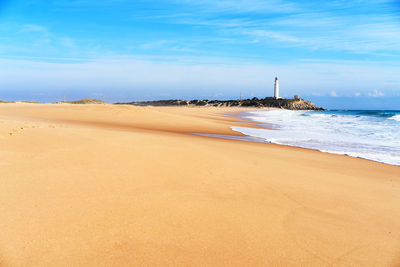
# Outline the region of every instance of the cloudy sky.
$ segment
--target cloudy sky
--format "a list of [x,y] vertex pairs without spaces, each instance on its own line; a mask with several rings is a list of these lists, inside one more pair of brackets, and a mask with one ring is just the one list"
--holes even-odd
[[61,100],[66,93],[68,99],[91,97],[112,101],[124,101],[174,98],[191,99],[195,98],[220,99],[238,98],[241,93],[245,97],[263,97],[272,95],[274,77],[279,76],[282,96],[291,97],[295,94],[329,108],[375,108],[400,109],[400,1],[376,0],[289,1],[275,0],[95,0],[0,0],[0,99],[12,100],[25,99],[45,102]]

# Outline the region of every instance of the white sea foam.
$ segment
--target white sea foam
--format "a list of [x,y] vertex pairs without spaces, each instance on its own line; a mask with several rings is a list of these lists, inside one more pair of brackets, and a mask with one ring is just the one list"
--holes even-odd
[[266,142],[308,148],[315,149],[325,152],[340,154],[345,154],[354,157],[358,157],[390,164],[400,165],[400,112],[356,111],[300,111],[274,110],[272,111],[257,111],[245,113],[243,117],[250,120],[265,123],[269,123],[277,130],[258,129],[242,127],[232,127],[233,130],[237,131],[249,136],[260,138]]
[[388,119],[399,121],[400,123],[400,115],[395,115],[391,117]]

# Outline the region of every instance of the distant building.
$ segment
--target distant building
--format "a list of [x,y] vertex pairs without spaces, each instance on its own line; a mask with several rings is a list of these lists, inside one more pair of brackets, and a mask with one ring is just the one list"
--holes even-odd
[[294,95],[294,99],[296,100],[300,100],[299,96],[298,95]]
[[279,96],[279,81],[277,77],[275,77],[274,92],[274,98],[276,99],[280,99],[283,98]]

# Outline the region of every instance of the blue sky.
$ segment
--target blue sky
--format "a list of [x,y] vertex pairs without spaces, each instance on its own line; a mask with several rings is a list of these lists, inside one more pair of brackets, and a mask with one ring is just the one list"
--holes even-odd
[[347,1],[336,0],[330,1],[234,0],[166,0],[162,1],[92,0],[0,0],[0,99],[14,100],[23,99],[46,101],[54,101],[62,99],[65,93],[69,99],[93,97],[111,101],[124,101],[175,98],[191,99],[196,98],[221,99],[238,98],[240,94],[246,97],[262,97],[271,95],[275,74],[280,78],[282,96],[290,97],[297,94],[329,108],[381,108],[400,109],[400,2],[391,0]]

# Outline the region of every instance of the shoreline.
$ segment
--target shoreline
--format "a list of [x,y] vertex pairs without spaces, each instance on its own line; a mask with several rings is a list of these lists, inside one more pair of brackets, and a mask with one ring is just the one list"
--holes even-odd
[[[258,122],[254,120],[249,120],[240,115],[242,113],[254,111],[282,110],[278,108],[262,107],[263,108],[246,107],[217,107],[189,106],[175,107],[161,106],[157,107],[151,106],[145,106],[141,107],[137,106],[119,104],[117,106],[150,109],[156,110],[159,109],[186,109],[211,110],[212,114],[221,118],[221,121],[231,123],[228,130],[217,129],[217,132],[197,131],[179,131],[171,129],[152,129],[148,127],[136,127],[132,128],[127,125],[115,123],[105,124],[107,123],[96,123],[88,121],[79,121],[68,119],[57,119],[52,122],[58,123],[62,123],[82,125],[90,125],[95,127],[125,130],[128,131],[132,130],[143,131],[150,131],[178,134],[186,134],[212,138],[224,139],[232,141],[254,142],[263,144],[280,146],[288,148],[303,149],[333,155],[348,157],[354,159],[358,159],[396,167],[400,167],[400,165],[387,163],[360,157],[351,156],[346,154],[342,154],[324,151],[317,149],[262,141],[262,138],[253,137],[231,129],[235,126],[250,128],[255,128],[273,130],[277,129],[267,127],[269,123]],[[114,104],[96,104],[46,103],[36,103],[19,102],[15,103],[4,103],[8,105],[23,106],[47,106],[72,107],[85,107],[115,106]],[[42,122],[51,121],[51,119],[41,118]],[[223,110],[223,113],[216,111],[220,111]],[[31,119],[35,119],[34,115]]]
[[169,265],[288,266],[355,265],[359,266],[398,265],[400,261],[400,204],[400,170],[395,166],[301,148],[280,145],[195,136],[192,132],[232,134],[231,125],[243,125],[239,120],[220,115],[221,108],[155,108],[105,105],[46,105],[10,104],[0,106],[0,211],[0,264],[6,266],[32,265],[39,266],[72,265]]
[[[133,130],[162,132],[176,134],[186,134],[212,138],[224,139],[232,141],[254,142],[263,144],[281,146],[287,148],[301,149],[341,156],[348,157],[354,159],[364,160],[372,162],[396,167],[400,167],[400,165],[392,164],[369,159],[361,157],[357,157],[344,154],[329,152],[311,148],[296,146],[275,143],[262,141],[262,138],[253,137],[232,129],[233,126],[274,130],[276,129],[267,127],[268,123],[258,122],[254,120],[249,120],[244,118],[239,114],[247,112],[267,110],[282,110],[278,108],[262,107],[263,108],[246,107],[217,107],[189,106],[175,107],[161,106],[157,107],[151,106],[145,106],[141,107],[137,106],[119,104],[118,106],[127,107],[131,107],[156,110],[159,109],[187,109],[210,110],[213,115],[220,117],[221,121],[231,123],[228,130],[217,129],[217,132],[197,131],[179,131],[171,129],[151,129],[148,127],[136,127],[132,128],[127,125],[115,123],[105,124],[107,123],[95,123],[88,121],[79,121],[68,119],[57,119],[52,122],[58,123],[62,123],[84,125],[90,125],[94,127],[107,128],[111,129],[116,128],[128,131]],[[34,103],[19,102],[15,103],[4,103],[8,105],[22,106],[42,106],[47,107],[52,106],[57,107],[83,107],[117,106],[112,104],[96,104],[46,103]],[[44,118],[40,118],[44,122],[52,120]],[[225,112],[216,112],[222,110]]]
[[[360,159],[374,162],[393,166],[400,167],[400,164],[389,163],[371,159],[360,156],[354,156],[344,153],[337,153],[328,151],[324,151],[320,149],[316,148],[312,148],[300,146],[291,145],[275,143],[273,142],[268,142],[263,139],[264,138],[258,137],[254,137],[250,135],[248,135],[241,133],[249,138],[249,140],[244,139],[246,138],[239,139],[231,138],[233,140],[256,142],[267,144],[281,145],[281,146],[298,148],[311,150],[330,154],[346,156],[347,157]],[[268,123],[259,122],[255,120],[249,120],[244,117],[244,115],[242,116],[239,114],[245,113],[251,111],[259,111],[257,110],[248,110],[250,111],[245,110],[247,111],[242,111],[231,113],[236,115],[232,116],[232,117],[241,119],[251,122],[248,124],[253,125],[255,125],[267,130],[278,130],[279,132],[279,129],[271,128],[267,127]],[[242,133],[239,131],[236,131],[232,129],[233,132],[237,132]],[[215,137],[220,138],[225,138],[221,136],[222,137],[215,136]],[[225,137],[228,138],[230,137]]]

